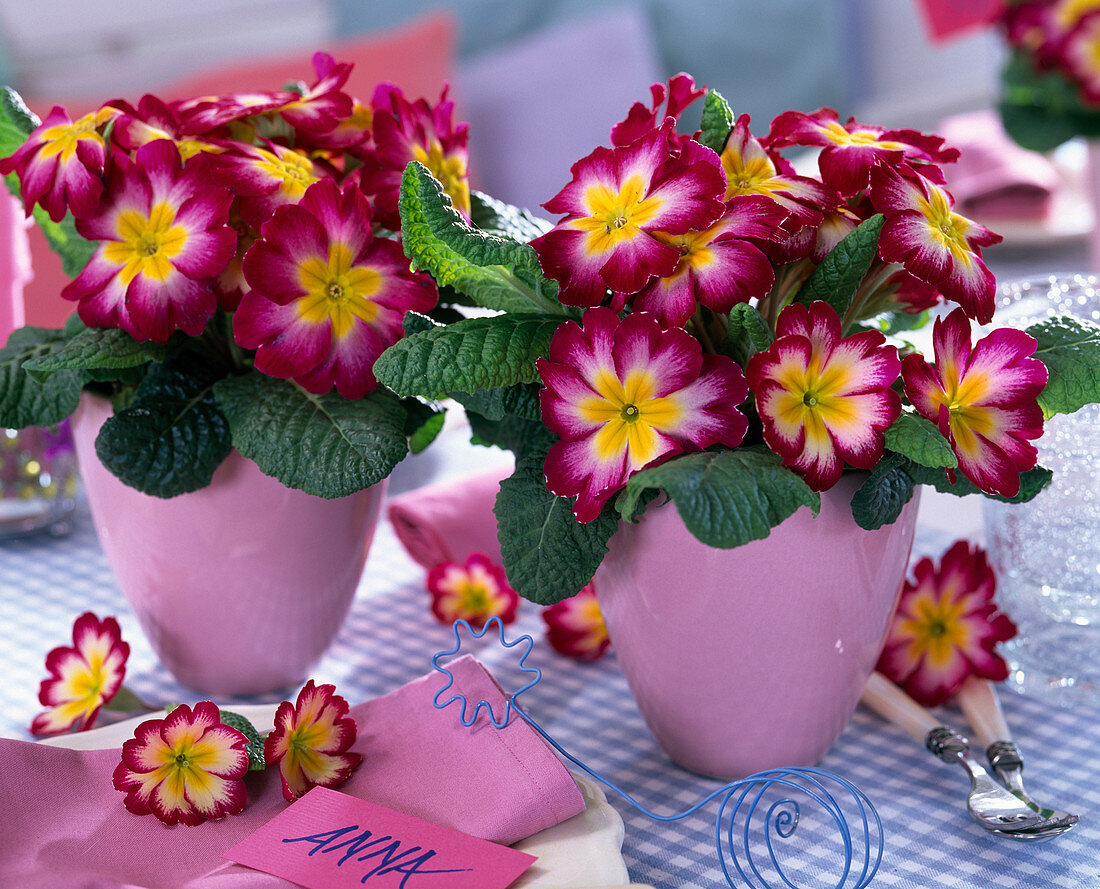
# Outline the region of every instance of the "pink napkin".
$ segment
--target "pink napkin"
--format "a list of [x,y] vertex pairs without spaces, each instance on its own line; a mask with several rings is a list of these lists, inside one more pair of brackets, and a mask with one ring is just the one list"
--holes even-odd
[[[152,816],[133,816],[123,806],[123,795],[111,787],[111,774],[120,757],[119,750],[79,751],[0,738],[0,886],[27,889],[286,889],[291,883],[222,859],[220,855],[286,807],[275,768],[247,778],[248,804],[242,814],[192,827],[167,827]],[[499,731],[483,720],[470,729],[460,725],[457,705],[437,711],[430,701],[444,679],[434,672],[387,695],[352,708],[360,733],[353,749],[364,755],[362,764],[339,790],[482,838],[510,844],[583,811],[584,800],[568,772],[546,744],[524,721],[516,719]],[[472,702],[485,698],[502,714],[503,695],[490,674],[470,655],[451,663],[455,687]]]
[[988,110],[949,117],[942,121],[937,131],[949,144],[961,151],[959,162],[943,167],[948,187],[955,198],[957,211],[980,222],[986,220],[1041,220],[1048,213],[1054,194],[1061,185],[1061,178],[1052,163],[1041,154],[1023,149],[1006,135],[996,112]]
[[510,469],[498,467],[453,481],[441,482],[395,496],[388,505],[388,516],[397,536],[411,557],[428,570],[443,561],[464,561],[471,552],[483,552],[498,564],[501,557],[493,508],[501,479],[510,475]]

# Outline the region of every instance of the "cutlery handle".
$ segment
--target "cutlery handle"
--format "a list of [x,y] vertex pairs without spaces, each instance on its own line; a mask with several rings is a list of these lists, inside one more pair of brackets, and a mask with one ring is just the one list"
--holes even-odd
[[956,699],[971,727],[974,739],[984,748],[996,742],[1010,742],[1012,738],[1001,708],[993,683],[975,676],[969,676],[958,691]]
[[941,722],[934,716],[910,698],[901,688],[879,672],[873,672],[869,678],[861,697],[861,702],[887,720],[902,729],[923,746],[930,731],[941,726]]

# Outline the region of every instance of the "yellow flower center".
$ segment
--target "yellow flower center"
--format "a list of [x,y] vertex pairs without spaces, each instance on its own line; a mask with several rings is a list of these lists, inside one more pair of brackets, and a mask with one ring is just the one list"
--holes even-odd
[[280,191],[285,195],[294,199],[301,197],[309,186],[318,180],[311,162],[307,157],[293,152],[281,156],[263,149],[257,149],[263,158],[256,165],[274,178],[281,180]]
[[954,261],[965,266],[971,265],[973,254],[965,236],[971,225],[969,220],[953,212],[944,195],[938,188],[932,187],[930,199],[926,200],[918,199],[917,208],[927,221],[930,234],[942,246],[949,250]]
[[40,134],[45,143],[39,153],[43,157],[59,156],[62,162],[69,162],[73,157],[80,141],[92,141],[102,145],[106,144],[97,129],[104,125],[117,113],[114,109],[104,108],[80,118],[71,124],[63,124],[49,127]]
[[651,373],[639,370],[631,371],[622,381],[609,369],[605,369],[595,378],[594,387],[598,394],[583,400],[578,405],[578,413],[589,422],[602,424],[594,439],[598,458],[602,460],[617,458],[626,450],[633,466],[641,467],[656,457],[659,442],[657,432],[670,430],[679,424],[684,412],[680,405],[673,397],[656,397],[657,381]]
[[135,209],[122,210],[115,221],[118,240],[106,242],[103,247],[103,255],[109,262],[121,266],[119,273],[120,284],[126,286],[138,275],[163,283],[175,272],[171,260],[182,252],[186,244],[188,232],[186,228],[175,224],[175,209],[162,200],[153,206],[148,216]]
[[414,158],[428,168],[432,175],[442,183],[454,206],[465,213],[470,213],[470,195],[464,158],[459,154],[445,155],[441,143],[434,139],[430,141],[427,151],[422,145],[413,145]]
[[299,317],[313,324],[330,322],[334,337],[342,338],[352,330],[357,319],[369,324],[379,315],[379,306],[370,299],[382,287],[383,277],[375,268],[353,265],[354,256],[346,244],[336,242],[330,246],[327,258],[311,257],[299,265],[299,281],[308,294],[297,302]]
[[592,185],[585,190],[583,201],[589,215],[574,221],[575,228],[589,233],[586,239],[586,250],[590,253],[602,254],[614,250],[619,244],[633,240],[643,233],[641,229],[653,220],[663,205],[663,201],[656,197],[645,197],[645,182],[641,176],[636,175],[629,178],[618,190],[603,184]]
[[736,195],[749,194],[760,194],[769,195],[780,188],[782,184],[776,181],[777,169],[764,152],[754,152],[752,156],[747,158],[736,148],[728,146],[721,154],[721,162],[727,178],[725,201]]

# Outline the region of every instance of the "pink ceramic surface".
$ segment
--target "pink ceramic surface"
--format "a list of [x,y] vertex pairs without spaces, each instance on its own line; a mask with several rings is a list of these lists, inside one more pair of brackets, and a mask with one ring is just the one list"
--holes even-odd
[[895,524],[870,533],[852,521],[848,502],[863,476],[848,476],[824,494],[817,519],[804,507],[762,539],[728,551],[702,545],[687,531],[672,504],[650,509],[636,525],[621,524],[594,581],[616,653],[643,715],[661,746],[677,763],[694,772],[732,780],[770,767],[811,765],[819,761],[846,725],[875,663],[904,577],[915,528],[918,497],[913,497]]
[[166,500],[147,496],[121,483],[95,457],[94,438],[112,410],[106,400],[84,397],[74,420],[74,436],[80,469],[97,534],[119,585],[158,657],[181,683],[208,694],[250,694],[298,685],[315,666],[340,629],[355,593],[381,509],[386,483],[338,500],[327,500],[284,487],[235,450],[216,471],[208,488]]

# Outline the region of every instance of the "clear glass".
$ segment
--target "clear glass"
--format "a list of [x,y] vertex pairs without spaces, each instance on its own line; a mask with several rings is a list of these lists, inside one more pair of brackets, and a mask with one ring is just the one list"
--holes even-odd
[[78,476],[71,431],[67,420],[54,429],[33,427],[22,430],[0,429],[0,539],[44,532],[59,535],[69,532],[76,501]]
[[[983,500],[983,516],[987,546],[998,580],[1000,605],[1019,627],[1018,637],[1001,647],[1011,669],[1009,680],[1023,692],[1066,704],[1082,699],[1100,702],[1100,405],[1089,405],[1070,415],[1057,415],[1046,422],[1043,436],[1037,442],[1040,463],[1054,471],[1053,484],[1027,504],[1007,504]],[[1086,275],[1053,275],[1046,278],[1002,284],[995,324],[1023,328],[1046,317],[1068,313],[1100,323],[1100,280]]]

